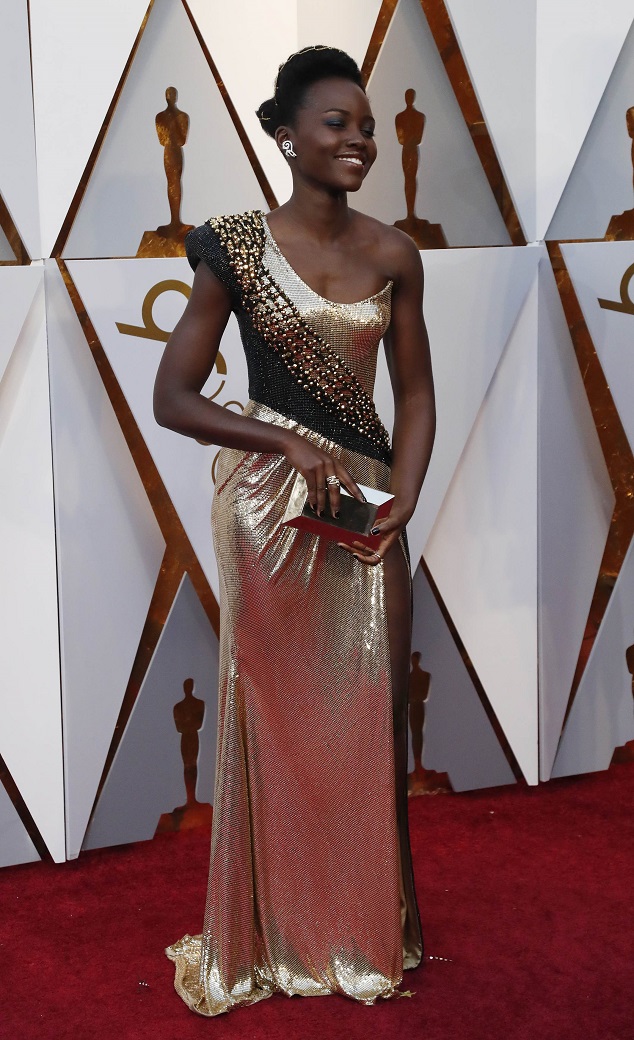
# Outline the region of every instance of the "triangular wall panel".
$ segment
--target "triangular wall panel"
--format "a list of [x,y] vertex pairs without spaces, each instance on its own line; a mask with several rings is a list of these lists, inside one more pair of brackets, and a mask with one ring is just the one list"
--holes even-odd
[[42,267],[35,266],[5,267],[0,270],[0,319],[1,323],[0,346],[0,382],[1,382],[12,352],[25,321],[35,294],[42,279]]
[[[211,534],[210,515],[213,490],[212,469],[218,446],[205,446],[157,425],[152,409],[152,391],[157,369],[164,347],[164,340],[135,335],[129,329],[140,328],[143,300],[157,286],[166,288],[158,295],[152,311],[155,321],[165,332],[165,339],[182,314],[193,275],[185,258],[170,259],[70,261],[68,267],[104,349],[199,561],[217,597],[218,579]],[[222,341],[220,356],[203,392],[224,406],[240,411],[249,399],[245,359],[236,321],[232,315]]]
[[269,0],[265,3],[255,3],[251,0],[235,0],[223,6],[222,18],[209,0],[188,0],[188,6],[204,41],[216,65],[244,128],[279,202],[285,202],[293,189],[287,162],[280,153],[274,141],[263,131],[255,113],[261,103],[272,96],[278,67],[298,48],[298,0]]
[[29,0],[35,119],[37,139],[37,159],[43,256],[50,255],[100,130],[148,7],[148,0],[110,0],[107,5],[87,3],[82,0]]
[[524,775],[531,785],[538,782],[537,679],[537,524],[536,497],[537,475],[537,276],[533,284],[499,364],[426,547],[425,560]]
[[413,586],[414,610],[412,650],[421,654],[420,667],[431,674],[430,685],[424,709],[425,716],[422,764],[425,768],[448,773],[454,792],[514,783],[515,778],[502,749],[423,570],[420,566],[415,573]]
[[449,0],[445,0],[454,29],[526,238],[529,242],[536,238],[535,172],[536,168],[536,0]]
[[183,154],[181,221],[195,226],[215,214],[268,207],[182,3],[171,0],[155,0],[143,36],[63,253],[66,257],[135,256],[145,232],[170,223],[163,149],[157,135],[155,116],[166,108],[166,88],[176,87],[178,108],[189,116],[189,128]]
[[38,203],[38,196],[29,38],[29,8],[27,0],[2,0],[2,30],[0,34],[0,95],[3,99],[2,138],[0,145],[0,192],[30,256],[36,258],[41,257]]
[[538,510],[539,514],[539,671],[540,778],[546,780],[550,777],[589,611],[614,506],[614,495],[547,253],[543,248],[539,271],[539,420],[538,424],[539,456]]
[[[486,250],[427,250],[422,253],[426,281],[424,311],[429,334],[436,398],[437,432],[431,461],[417,508],[407,528],[413,561],[420,558],[492,377],[532,282],[538,257],[532,250],[493,248]],[[380,414],[390,430],[393,420],[393,401],[387,365],[381,351],[374,395]],[[498,305],[492,309],[490,302],[492,294],[498,298]]]
[[55,261],[48,261],[46,275],[48,335],[50,358],[63,687],[67,849],[69,859],[78,855],[163,557],[164,541]]
[[181,740],[175,724],[174,705],[185,698],[184,683],[193,679],[193,690],[187,694],[204,701],[204,714],[199,732],[198,773],[195,798],[200,802],[212,804],[216,746],[218,663],[218,642],[187,575],[185,575],[171,609],[110,770],[88,831],[84,849],[148,839],[153,836],[161,815],[185,804],[186,796]]
[[[632,659],[634,643],[634,540],[629,549],[610,599],[574,700],[565,726],[552,772],[553,777],[572,775],[607,769],[612,759],[614,749],[634,739],[634,713]],[[630,661],[628,668],[628,650]]]
[[580,150],[546,235],[551,240],[603,238],[613,217],[633,209],[634,203],[632,152],[632,139],[628,131],[626,114],[634,105],[634,23],[629,32]]
[[62,744],[57,589],[52,470],[50,449],[51,435],[46,333],[43,290],[39,289],[0,385],[0,625],[4,646],[0,661],[0,753],[47,847],[57,862],[65,859]]
[[20,818],[3,785],[0,782],[0,867],[38,861],[40,858]]
[[634,452],[634,315],[634,242],[614,242],[610,243],[573,243],[562,246],[562,252],[589,331],[631,448]]
[[390,224],[405,218],[406,210],[402,164],[402,148],[397,138],[395,117],[406,109],[405,92],[411,88],[416,92],[415,107],[426,119],[419,155],[416,208],[418,218],[440,225],[448,244],[454,246],[508,244],[510,239],[466,125],[424,14],[418,0],[400,0],[391,22],[368,85],[368,92],[377,124],[378,159],[352,204]]
[[536,238],[545,238],[554,213],[580,149],[630,28],[634,23],[634,8],[631,0],[605,0],[599,5],[593,0],[537,0],[537,47],[536,114],[537,136],[536,161]]

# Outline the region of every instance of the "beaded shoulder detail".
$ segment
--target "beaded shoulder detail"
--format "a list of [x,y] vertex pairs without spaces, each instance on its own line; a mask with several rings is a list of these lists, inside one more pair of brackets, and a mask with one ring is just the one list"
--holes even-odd
[[270,347],[274,348],[297,383],[328,411],[369,440],[384,456],[390,453],[389,436],[379,417],[371,397],[365,390],[355,375],[336,352],[303,318],[295,305],[263,264],[265,242],[264,215],[259,211],[249,211],[244,213],[210,218],[206,223],[215,234],[231,269],[235,289],[239,294],[239,305],[248,315],[254,327]]

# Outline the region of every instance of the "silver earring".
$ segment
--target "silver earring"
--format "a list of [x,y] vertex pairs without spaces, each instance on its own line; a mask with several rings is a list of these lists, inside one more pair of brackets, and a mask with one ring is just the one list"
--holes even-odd
[[287,158],[296,157],[296,153],[293,148],[292,142],[289,140],[285,140],[282,144],[282,148]]

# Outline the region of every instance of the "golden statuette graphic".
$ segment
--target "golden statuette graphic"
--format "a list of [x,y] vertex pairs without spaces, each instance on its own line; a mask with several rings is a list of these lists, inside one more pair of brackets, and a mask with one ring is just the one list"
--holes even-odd
[[[634,207],[618,215],[612,216],[606,232],[606,239],[612,241],[630,240],[634,238]],[[631,156],[633,171],[633,188],[634,186],[634,106],[628,109],[626,113],[626,125],[628,134],[632,141],[631,150]]]
[[212,809],[211,804],[198,802],[196,796],[198,774],[199,732],[203,725],[205,712],[205,704],[203,700],[194,696],[194,679],[188,678],[183,682],[184,698],[174,705],[173,712],[175,727],[181,736],[180,747],[183,764],[186,793],[186,803],[176,808],[170,813],[164,813],[160,818],[156,833],[161,833],[188,829],[199,826],[207,826],[211,823]]
[[136,255],[142,257],[185,256],[184,238],[193,225],[182,224],[180,212],[182,200],[182,177],[184,162],[183,149],[186,143],[189,129],[189,116],[177,108],[178,91],[171,85],[165,92],[167,107],[156,115],[155,124],[159,141],[164,150],[164,166],[167,182],[167,191],[170,215],[170,222],[144,233]]
[[446,247],[447,243],[442,226],[417,217],[415,211],[417,188],[417,179],[420,157],[420,147],[423,137],[426,121],[425,114],[417,110],[413,105],[417,95],[412,87],[405,91],[406,108],[395,116],[395,127],[398,140],[402,147],[402,163],[407,214],[406,218],[395,222],[394,226],[406,232],[415,242],[420,249]]
[[408,791],[410,795],[444,793],[452,790],[448,774],[426,769],[422,764],[425,712],[430,690],[431,675],[421,668],[421,651],[414,651],[411,656],[411,667],[409,683],[409,721],[415,766],[413,772],[408,775]]

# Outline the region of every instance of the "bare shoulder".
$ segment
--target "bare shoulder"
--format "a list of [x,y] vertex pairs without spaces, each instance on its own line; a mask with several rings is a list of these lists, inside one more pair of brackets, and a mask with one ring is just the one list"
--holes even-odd
[[357,223],[359,238],[367,254],[379,257],[386,277],[392,279],[397,286],[403,279],[410,280],[413,276],[422,279],[422,264],[419,249],[410,236],[392,225],[388,225],[368,215],[355,211],[355,222]]

